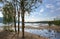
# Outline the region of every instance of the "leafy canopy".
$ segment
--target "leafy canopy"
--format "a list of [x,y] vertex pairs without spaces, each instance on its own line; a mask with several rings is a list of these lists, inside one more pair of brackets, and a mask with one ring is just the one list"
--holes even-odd
[[11,3],[7,3],[3,8],[3,20],[5,24],[8,23],[14,22],[13,21],[13,9],[14,9]]

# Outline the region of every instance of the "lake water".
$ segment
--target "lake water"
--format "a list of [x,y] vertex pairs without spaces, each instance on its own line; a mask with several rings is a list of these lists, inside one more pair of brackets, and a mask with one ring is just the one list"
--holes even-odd
[[[40,36],[47,37],[51,39],[60,39],[60,32],[59,32],[52,30],[42,29],[44,30],[39,29],[41,30],[37,29],[25,29],[25,32],[30,32],[28,33],[36,34]],[[25,26],[29,26],[27,25],[31,26],[36,27],[40,25],[41,26],[48,26],[48,24],[35,23],[31,24],[33,23],[25,23]],[[5,24],[0,23],[0,26],[3,26]],[[0,29],[2,29],[1,27]],[[20,25],[21,25],[21,24],[20,23]],[[14,29],[14,28],[13,27],[13,29]],[[21,32],[21,29],[20,30]]]
[[31,29],[25,29],[26,32],[28,32],[39,35],[45,37],[47,37],[51,39],[60,39],[60,32],[59,32],[52,30],[43,29],[43,30]]
[[[40,29],[25,29],[27,28],[23,29],[26,31],[24,32],[30,32],[28,33],[37,34],[35,35],[46,37],[52,39],[60,39],[60,32],[59,32],[52,30],[45,29],[41,30],[42,29],[38,30]],[[21,28],[20,31],[22,30]]]

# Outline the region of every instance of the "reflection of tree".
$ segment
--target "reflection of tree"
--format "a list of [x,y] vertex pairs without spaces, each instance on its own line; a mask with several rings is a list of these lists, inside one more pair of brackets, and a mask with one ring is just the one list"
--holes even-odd
[[51,32],[50,28],[48,31],[49,32]]

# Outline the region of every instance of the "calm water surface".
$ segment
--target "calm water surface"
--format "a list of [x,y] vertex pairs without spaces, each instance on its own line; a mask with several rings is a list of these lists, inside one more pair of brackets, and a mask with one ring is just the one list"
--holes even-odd
[[47,37],[51,39],[60,39],[60,32],[59,32],[52,30],[42,29],[44,30],[32,29],[25,29],[26,32],[28,32],[39,35],[45,37]]
[[[35,35],[46,37],[52,39],[60,39],[60,32],[59,32],[52,30],[45,29],[41,30],[42,29],[38,30],[40,29],[25,29],[25,32],[30,32],[28,33],[37,34]],[[21,28],[20,31],[22,30]]]

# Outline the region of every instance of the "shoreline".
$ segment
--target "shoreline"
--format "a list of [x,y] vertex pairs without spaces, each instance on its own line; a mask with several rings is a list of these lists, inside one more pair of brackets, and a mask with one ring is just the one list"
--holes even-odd
[[[0,39],[22,39],[22,32],[19,33],[19,37],[17,33],[16,34],[13,32],[5,31],[1,31],[0,34]],[[25,34],[25,39],[49,39],[35,34],[27,33],[29,32],[24,32]]]

